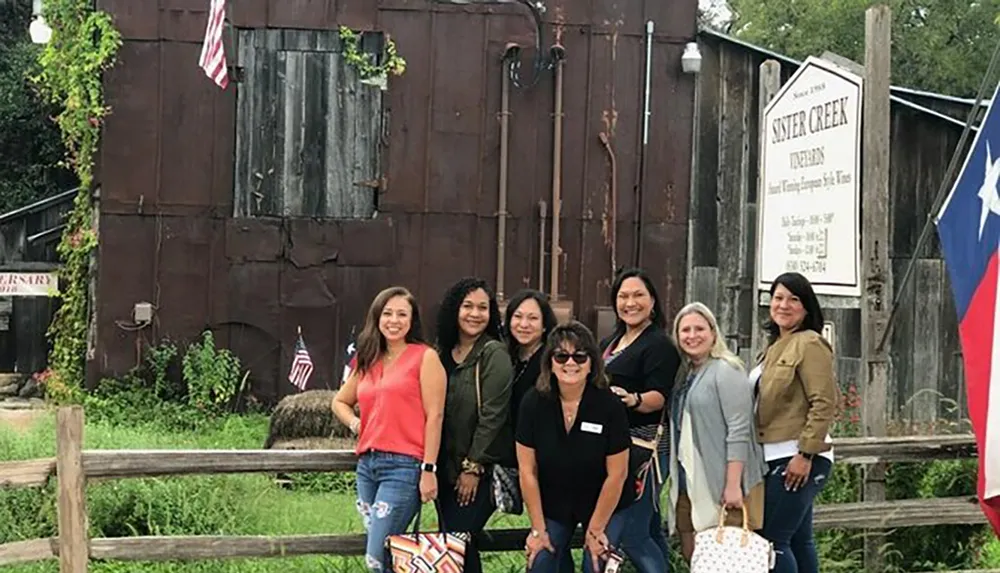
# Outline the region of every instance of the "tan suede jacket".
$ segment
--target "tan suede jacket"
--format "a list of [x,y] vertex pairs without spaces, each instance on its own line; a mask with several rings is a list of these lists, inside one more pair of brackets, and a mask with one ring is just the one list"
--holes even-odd
[[840,392],[834,376],[832,348],[822,336],[812,330],[804,330],[781,338],[769,347],[765,353],[759,385],[757,420],[758,442],[769,443],[798,439],[801,452],[814,454],[829,450],[831,445],[825,441],[838,409]]

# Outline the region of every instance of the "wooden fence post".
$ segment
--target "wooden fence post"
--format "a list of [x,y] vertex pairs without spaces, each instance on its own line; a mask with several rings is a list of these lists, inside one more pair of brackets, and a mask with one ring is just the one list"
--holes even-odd
[[[862,192],[862,302],[861,309],[862,331],[862,374],[864,382],[863,420],[866,437],[883,437],[886,433],[889,351],[886,345],[880,350],[878,344],[888,323],[893,292],[891,263],[889,259],[889,208],[890,128],[891,117],[890,100],[891,10],[887,5],[877,5],[866,10],[865,61],[863,97]],[[885,463],[869,465],[865,471],[863,496],[866,503],[885,501]],[[885,538],[882,531],[867,531],[865,535],[865,567],[867,571],[883,571],[881,547]]]
[[81,406],[59,408],[57,415],[57,452],[56,465],[58,484],[58,528],[60,573],[86,573],[88,569],[89,552],[87,534],[88,527],[85,500],[85,478],[82,465],[82,452],[84,421],[84,412]]

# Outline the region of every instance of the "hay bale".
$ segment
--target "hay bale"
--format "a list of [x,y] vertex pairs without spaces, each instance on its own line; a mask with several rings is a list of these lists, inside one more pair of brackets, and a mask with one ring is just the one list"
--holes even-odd
[[303,438],[350,438],[353,434],[332,414],[331,403],[336,392],[329,390],[310,390],[283,398],[276,407],[270,418],[269,431],[264,447],[269,450],[277,442]]

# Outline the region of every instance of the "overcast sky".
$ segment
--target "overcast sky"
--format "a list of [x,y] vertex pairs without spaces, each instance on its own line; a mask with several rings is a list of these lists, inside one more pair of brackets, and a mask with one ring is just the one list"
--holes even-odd
[[713,14],[718,18],[725,20],[731,16],[725,0],[699,0],[699,4],[700,8]]

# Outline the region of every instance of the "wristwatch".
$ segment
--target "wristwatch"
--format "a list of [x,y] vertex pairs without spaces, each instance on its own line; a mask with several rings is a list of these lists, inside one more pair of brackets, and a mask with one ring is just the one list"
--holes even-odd
[[535,529],[531,529],[530,533],[531,537],[536,538],[540,537],[542,533],[542,531]]
[[421,464],[421,471],[427,472],[436,473],[437,469],[437,465],[434,463],[425,462]]
[[807,460],[812,461],[815,455],[816,454],[801,452],[803,451],[799,451],[799,455],[800,455]]

